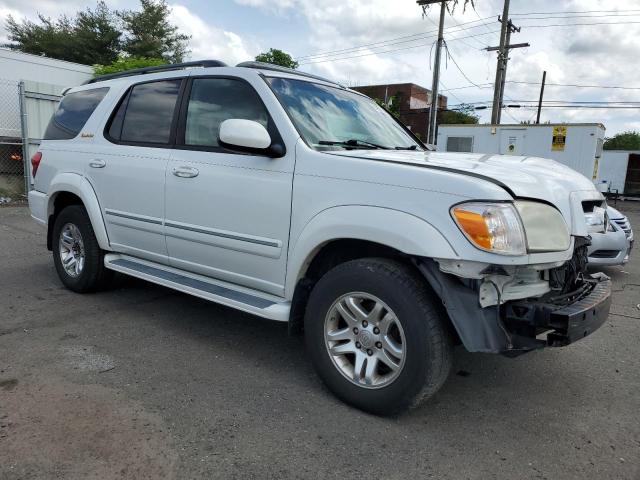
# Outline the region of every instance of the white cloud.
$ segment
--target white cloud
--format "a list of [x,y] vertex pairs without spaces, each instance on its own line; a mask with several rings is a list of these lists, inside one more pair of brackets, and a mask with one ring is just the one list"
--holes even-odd
[[242,61],[251,60],[256,56],[257,46],[250,45],[237,34],[214,26],[207,22],[183,5],[171,5],[170,21],[180,28],[181,33],[191,35],[190,48],[191,52],[190,57],[195,60],[204,59],[217,59],[222,60],[229,64],[234,65]]
[[[640,15],[633,17],[600,17],[607,9],[640,9],[640,0],[628,0],[612,5],[601,0],[574,0],[563,2],[552,0],[538,0],[534,2],[512,2],[512,13],[599,10],[598,19],[576,18],[566,20],[555,18],[520,21],[523,17],[513,16],[514,22],[522,26],[522,32],[512,35],[512,42],[531,42],[531,48],[512,50],[508,74],[508,80],[540,82],[543,70],[547,70],[547,82],[552,83],[640,86],[635,59],[640,48],[640,24],[617,25],[615,20],[640,21]],[[425,20],[414,0],[247,0],[234,0],[240,4],[254,6],[284,16],[296,12],[307,20],[310,51],[295,51],[296,43],[292,41],[292,53],[298,56],[344,49],[408,35],[434,31],[438,13],[433,10]],[[430,37],[418,42],[407,42],[389,46],[383,50],[397,50],[386,54],[362,56],[375,50],[371,47],[336,55],[301,59],[301,69],[329,76],[349,84],[415,82],[430,88],[432,72],[429,67],[430,48],[434,39]],[[477,10],[457,8],[452,19],[447,13],[446,27],[487,17],[484,27],[478,22],[472,25],[478,27],[458,34],[446,33],[451,54],[467,76],[461,74],[451,60],[443,63],[442,82],[449,88],[469,85],[467,78],[478,84],[493,83],[497,54],[482,51],[482,47],[498,44],[498,33],[459,40],[453,38],[498,30],[497,16],[502,12],[503,0],[479,0],[476,4]],[[546,109],[542,119],[551,121],[602,122],[607,126],[608,134],[637,126],[639,114],[636,110]],[[640,90],[579,89],[549,86],[545,93],[545,99],[556,100],[608,101],[631,100],[640,101]],[[472,88],[448,92],[450,104],[492,99],[492,88],[482,89]],[[538,100],[539,86],[508,84],[506,90],[507,97],[517,100]],[[524,109],[510,109],[504,116],[505,121],[528,120],[535,117],[535,111]],[[533,28],[537,25],[563,22],[574,23],[607,22],[615,25],[587,26],[574,26],[566,28]],[[488,111],[482,111],[482,121],[487,121]],[[335,61],[325,61],[348,56],[356,57]],[[416,44],[417,48],[403,49]]]

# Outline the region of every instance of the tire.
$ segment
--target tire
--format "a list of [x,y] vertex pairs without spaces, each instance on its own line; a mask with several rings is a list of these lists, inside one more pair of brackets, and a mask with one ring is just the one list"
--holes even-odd
[[[365,411],[378,415],[394,415],[416,406],[437,392],[449,375],[452,361],[452,339],[442,316],[444,312],[439,301],[424,279],[409,266],[394,260],[379,258],[365,258],[347,262],[332,269],[319,280],[311,293],[305,315],[305,342],[313,364],[318,374],[333,393],[343,401]],[[370,315],[365,329],[362,313]],[[353,331],[358,328],[357,335],[347,338]],[[331,355],[330,350],[341,353]],[[376,316],[383,319],[376,322]]]
[[[71,205],[63,209],[57,216],[54,223],[52,235],[53,258],[56,270],[61,281],[66,288],[78,293],[84,293],[97,291],[106,287],[113,277],[113,273],[104,267],[104,251],[100,249],[87,213],[84,207],[80,205]],[[74,246],[74,259],[69,260],[66,268],[61,257],[69,258],[68,247],[70,243]],[[65,233],[65,242],[62,238],[63,229]],[[81,263],[80,268],[73,268]]]

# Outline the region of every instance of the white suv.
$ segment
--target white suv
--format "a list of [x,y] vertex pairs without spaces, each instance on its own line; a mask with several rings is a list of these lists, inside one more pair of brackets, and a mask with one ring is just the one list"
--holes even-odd
[[28,196],[33,217],[47,228],[47,243],[62,283],[75,292],[93,291],[105,285],[114,270],[266,318],[290,323],[290,331],[304,331],[308,352],[319,375],[338,397],[360,408],[381,415],[404,410],[438,391],[450,372],[453,344],[462,344],[468,351],[516,355],[547,346],[564,346],[593,332],[608,318],[611,282],[604,276],[585,273],[588,235],[584,212],[605,202],[590,180],[560,164],[540,158],[430,152],[413,134],[371,99],[326,79],[251,61],[231,68],[216,60],[138,70],[99,78],[66,93],[31,164],[35,187]]

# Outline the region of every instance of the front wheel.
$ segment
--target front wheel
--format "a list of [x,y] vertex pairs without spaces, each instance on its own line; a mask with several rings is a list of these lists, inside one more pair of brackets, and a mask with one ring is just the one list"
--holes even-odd
[[435,393],[445,381],[451,368],[451,340],[431,291],[420,276],[408,266],[394,260],[369,258],[351,261],[337,266],[320,279],[311,294],[305,316],[305,340],[314,366],[319,375],[333,392],[344,401],[366,411],[381,415],[395,414],[414,406]]

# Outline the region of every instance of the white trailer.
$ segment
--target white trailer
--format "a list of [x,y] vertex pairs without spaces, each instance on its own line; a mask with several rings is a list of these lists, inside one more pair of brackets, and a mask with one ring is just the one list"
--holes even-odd
[[599,163],[602,153],[605,131],[603,124],[594,123],[592,124],[542,124],[538,125],[520,124],[485,125],[439,125],[437,148],[439,150],[454,152],[466,152],[533,156],[553,159],[568,166],[595,181],[598,179]]
[[604,150],[600,163],[599,174],[597,182],[606,184],[609,190],[626,195],[640,195],[640,150],[633,151],[613,150]]

